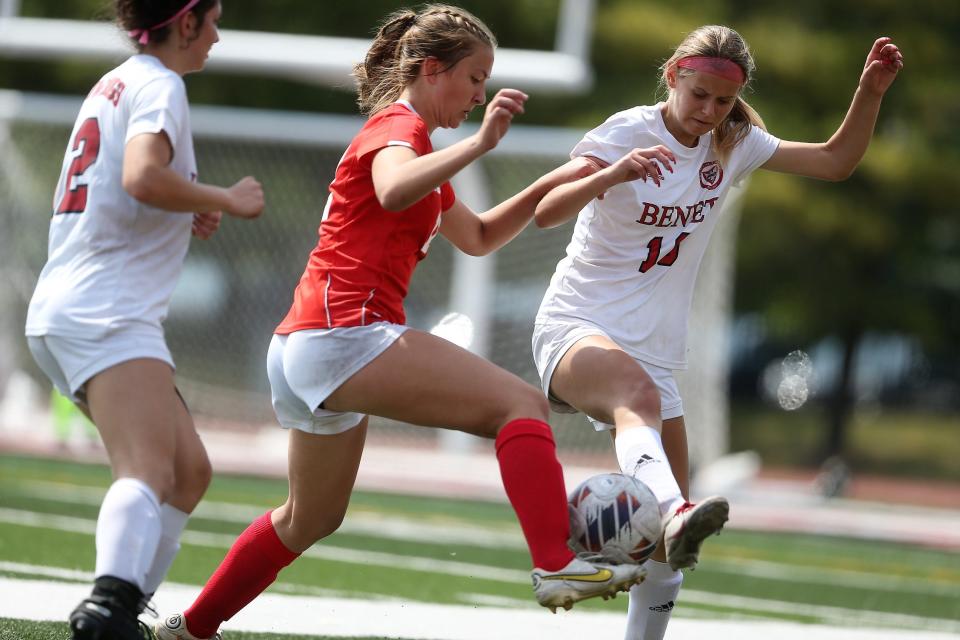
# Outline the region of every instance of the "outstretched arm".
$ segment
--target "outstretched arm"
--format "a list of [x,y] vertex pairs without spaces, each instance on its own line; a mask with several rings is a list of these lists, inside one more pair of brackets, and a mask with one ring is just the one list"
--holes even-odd
[[840,127],[828,141],[823,143],[803,143],[784,140],[768,161],[762,167],[766,169],[828,180],[843,180],[850,176],[864,155],[872,137],[883,95],[892,84],[903,65],[903,57],[897,46],[886,36],[875,41],[867,58],[861,78],[849,109]]
[[518,235],[529,223],[540,200],[556,186],[590,175],[599,168],[595,163],[585,158],[576,158],[544,175],[522,191],[485,212],[477,214],[459,200],[443,215],[440,232],[461,250],[470,255],[486,255],[501,247]]

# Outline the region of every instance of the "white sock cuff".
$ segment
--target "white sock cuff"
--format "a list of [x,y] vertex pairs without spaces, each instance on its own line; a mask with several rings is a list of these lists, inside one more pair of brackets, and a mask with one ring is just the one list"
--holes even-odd
[[142,494],[149,502],[151,506],[157,513],[159,518],[161,507],[158,497],[151,487],[144,482],[138,479],[129,477],[122,477],[114,481],[108,492],[117,489],[121,491],[128,489],[136,491]]
[[182,511],[165,502],[160,508],[161,527],[163,536],[174,539],[179,539],[188,521],[189,514]]
[[629,467],[634,464],[637,450],[656,452],[666,461],[666,455],[663,449],[661,435],[656,429],[648,426],[635,426],[628,429],[618,430],[615,440],[615,447],[619,465],[624,474],[630,475],[633,470]]

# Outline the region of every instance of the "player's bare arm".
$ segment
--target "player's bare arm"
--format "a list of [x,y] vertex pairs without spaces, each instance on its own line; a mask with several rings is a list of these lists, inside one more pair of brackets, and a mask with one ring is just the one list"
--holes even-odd
[[169,166],[173,153],[167,136],[163,133],[146,133],[134,137],[126,144],[123,165],[122,184],[125,191],[137,200],[151,206],[169,211],[198,212],[223,211],[241,218],[254,218],[262,212],[264,205],[263,191],[260,183],[251,177],[244,178],[234,185],[227,188],[191,182],[173,170]]
[[[620,183],[639,179],[646,181],[648,178],[659,187],[663,175],[662,166],[669,172],[673,171],[672,167],[676,160],[672,152],[665,146],[659,145],[648,149],[634,149],[625,155],[613,165],[607,166],[582,179],[558,186],[549,192],[538,204],[535,214],[536,224],[542,228],[551,228],[559,225],[576,216],[582,208],[595,198],[602,198],[607,190]],[[590,157],[590,162],[599,167],[604,163],[600,159]]]
[[501,89],[487,105],[483,123],[475,134],[444,149],[420,156],[409,148],[398,146],[385,148],[376,153],[372,165],[374,189],[381,206],[390,211],[400,211],[409,207],[424,197],[439,185],[449,180],[467,165],[495,147],[506,133],[514,115],[522,113],[527,96],[522,92],[512,89]]
[[834,181],[848,178],[862,159],[872,137],[883,96],[892,84],[903,65],[903,57],[898,47],[889,38],[885,37],[875,41],[868,56],[856,91],[849,109],[840,127],[828,141],[823,143],[804,143],[784,140],[768,161],[762,166],[766,169]]
[[458,200],[450,210],[444,213],[440,232],[461,250],[470,255],[486,255],[498,249],[516,237],[529,223],[540,200],[555,187],[589,176],[599,170],[599,165],[591,159],[578,157],[545,174],[522,191],[487,211],[478,214]]

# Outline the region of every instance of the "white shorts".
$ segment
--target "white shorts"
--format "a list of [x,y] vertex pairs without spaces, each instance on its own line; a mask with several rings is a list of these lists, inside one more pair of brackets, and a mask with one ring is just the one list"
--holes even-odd
[[[613,341],[602,329],[585,321],[577,319],[563,320],[554,319],[549,322],[535,324],[532,339],[533,355],[540,378],[543,391],[547,396],[553,410],[562,413],[577,413],[576,409],[556,398],[550,392],[550,383],[555,369],[566,352],[578,341],[589,336],[601,336]],[[672,371],[640,360],[635,360],[653,380],[660,394],[661,400],[661,418],[665,420],[680,417],[684,415],[679,389]],[[614,429],[613,425],[588,417],[597,432]]]
[[115,365],[134,359],[147,358],[160,360],[175,368],[171,354],[165,342],[162,330],[154,330],[139,327],[113,330],[102,337],[95,339],[78,338],[55,335],[27,336],[28,346],[39,367],[61,393],[72,401],[86,403],[85,384],[96,375]]
[[379,321],[373,325],[297,331],[288,335],[273,335],[267,355],[267,371],[271,389],[273,407],[279,422],[285,428],[298,429],[307,433],[332,435],[346,431],[358,425],[365,416],[361,413],[328,411],[322,407],[323,402],[348,379],[385,351],[407,330],[406,326]]

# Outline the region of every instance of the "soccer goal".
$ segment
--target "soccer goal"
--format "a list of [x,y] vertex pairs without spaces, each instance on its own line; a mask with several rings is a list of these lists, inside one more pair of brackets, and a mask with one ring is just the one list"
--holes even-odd
[[[178,365],[178,378],[195,414],[209,423],[244,426],[273,424],[264,365],[270,335],[286,311],[315,237],[329,182],[346,145],[364,122],[357,116],[276,112],[208,106],[192,108],[199,171],[205,181],[228,184],[245,175],[256,175],[264,184],[268,199],[267,213],[251,224],[227,220],[212,241],[193,243],[166,324],[167,337]],[[536,385],[530,345],[533,318],[557,261],[561,258],[573,227],[544,230],[532,226],[494,256],[471,259],[439,240],[416,271],[406,306],[410,325],[430,330],[449,312],[461,312],[473,322],[473,340],[470,348]],[[6,372],[17,369],[36,372],[21,336],[26,304],[45,257],[50,202],[67,138],[81,99],[0,91],[0,212],[0,354],[0,397]],[[703,267],[695,299],[690,348],[691,370],[681,376],[694,464],[704,464],[727,449],[727,350],[735,205],[727,210]],[[454,185],[461,199],[478,210],[512,195],[564,160],[584,131],[515,125],[496,150],[457,176]],[[569,453],[610,455],[610,437],[594,433],[582,416],[553,416],[559,446]],[[470,439],[445,439],[439,432],[374,419],[369,437],[411,446],[471,447]],[[568,64],[585,60],[586,46],[570,29],[570,21],[591,24],[580,12],[592,2],[564,1],[558,49]],[[56,46],[62,39],[40,37],[42,29],[61,27],[34,20],[35,35],[0,45],[0,55],[70,55]],[[520,88],[528,88],[521,75],[530,73],[538,52],[515,52],[512,64],[504,65]],[[440,148],[475,130],[468,124],[456,131],[438,131],[433,142]],[[589,86],[589,68],[585,86],[553,89],[578,92]],[[223,40],[229,43],[244,32],[234,32]],[[96,37],[71,40],[97,43]]]

